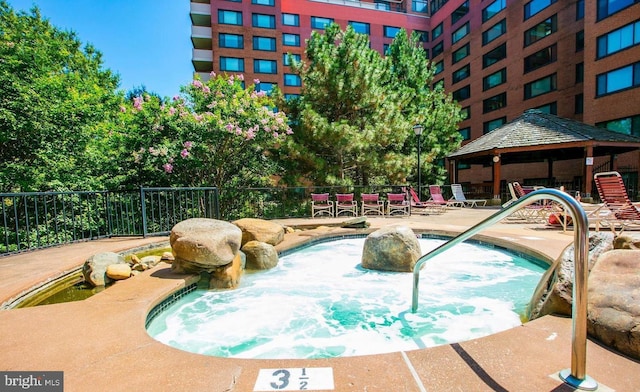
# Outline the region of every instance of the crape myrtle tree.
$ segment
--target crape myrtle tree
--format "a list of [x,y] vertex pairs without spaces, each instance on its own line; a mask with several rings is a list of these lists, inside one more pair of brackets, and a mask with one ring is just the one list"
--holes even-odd
[[109,70],[102,68],[101,53],[90,45],[83,46],[74,33],[57,29],[41,16],[36,7],[29,12],[15,12],[5,1],[0,0],[0,192],[26,191],[103,189],[101,163],[106,153],[103,148],[110,119],[116,113],[120,99],[116,92],[118,77]]
[[285,113],[273,109],[273,101],[263,92],[254,91],[259,79],[245,88],[243,75],[217,75],[213,73],[206,83],[197,78],[188,85],[181,88],[181,94],[166,100],[145,93],[135,96],[120,107],[121,118],[112,135],[113,149],[119,151],[122,182],[132,186],[213,186],[223,189],[222,193],[227,199],[223,207],[230,208],[237,197],[233,192],[242,187],[271,186],[274,176],[281,174],[281,170],[273,160],[270,151],[276,151],[278,146],[292,133]]
[[460,119],[459,106],[440,89],[431,89],[433,69],[419,44],[417,35],[408,38],[403,29],[392,43],[386,58],[369,48],[368,36],[356,33],[349,25],[343,32],[337,24],[331,24],[323,34],[314,31],[307,42],[306,61],[293,62],[292,69],[301,76],[303,92],[299,98],[286,100],[278,90],[274,94],[277,102],[288,114],[295,132],[279,152],[289,169],[286,181],[293,183],[300,180],[310,181],[316,185],[336,185],[402,183],[417,171],[416,140],[412,128],[415,123],[422,123],[427,131],[422,139],[422,168],[425,178],[435,181],[442,173],[436,162],[459,145],[459,136],[456,125]]

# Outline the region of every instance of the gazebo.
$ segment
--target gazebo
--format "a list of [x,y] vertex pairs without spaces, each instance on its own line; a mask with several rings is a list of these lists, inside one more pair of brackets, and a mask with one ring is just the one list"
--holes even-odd
[[553,178],[553,161],[575,159],[581,159],[583,184],[580,190],[586,197],[590,197],[592,192],[592,182],[583,180],[593,178],[593,158],[599,156],[609,156],[612,163],[615,155],[640,149],[640,137],[623,134],[532,109],[524,112],[521,116],[467,144],[447,156],[453,167],[454,173],[450,173],[454,183],[458,177],[457,169],[458,163],[492,165],[493,169],[493,199],[500,199],[501,166],[505,165],[547,161],[548,165],[547,177]]

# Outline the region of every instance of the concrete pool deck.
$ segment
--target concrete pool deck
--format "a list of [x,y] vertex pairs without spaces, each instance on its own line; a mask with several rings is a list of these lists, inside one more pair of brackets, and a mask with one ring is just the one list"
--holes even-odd
[[[330,368],[331,378],[335,391],[570,391],[575,390],[557,379],[557,371],[571,367],[571,318],[548,316],[488,337],[428,349],[358,357],[305,360],[251,360],[219,358],[184,352],[158,342],[148,336],[144,327],[148,312],[171,293],[195,281],[196,277],[172,274],[168,264],[162,263],[153,269],[115,285],[83,301],[16,309],[0,310],[0,371],[64,371],[64,391],[253,391],[259,376],[269,369],[307,369]],[[105,251],[118,252],[167,240],[166,236],[146,238],[117,238],[73,244],[0,258],[0,303],[4,303],[42,282],[78,267],[91,255]],[[601,391],[640,391],[640,364],[590,340],[587,345],[587,374],[599,383]],[[533,249],[554,260],[573,239],[573,233],[534,225],[503,221],[480,233],[502,241]],[[407,218],[368,218],[372,229],[390,224],[406,225],[417,231],[437,230],[442,233],[458,233],[491,215],[495,210],[454,208],[441,215],[417,215]],[[346,219],[278,220],[288,226],[314,225],[321,224],[325,227],[287,235],[282,248],[308,240],[317,235],[351,233],[359,230],[327,227]],[[288,389],[275,389],[283,383],[278,375],[268,379],[276,385],[269,390],[299,390],[299,379],[292,379]]]

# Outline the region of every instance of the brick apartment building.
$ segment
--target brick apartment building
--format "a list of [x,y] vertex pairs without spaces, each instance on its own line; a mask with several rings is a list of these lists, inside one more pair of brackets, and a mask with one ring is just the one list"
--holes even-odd
[[[344,28],[350,23],[358,32],[369,34],[372,48],[382,53],[400,28],[421,33],[429,57],[438,69],[433,83],[442,83],[460,104],[466,117],[459,126],[465,144],[518,117],[527,109],[534,109],[640,137],[640,0],[533,0],[529,1],[491,0],[196,0],[191,2],[193,56],[192,61],[196,72],[205,80],[211,72],[243,72],[246,80],[261,79],[260,88],[267,91],[277,84],[286,95],[300,92],[300,80],[287,66],[286,52],[303,57],[305,41],[313,30],[322,30],[327,23],[336,22]],[[594,157],[594,171],[617,169],[623,174],[632,192],[637,192],[640,153],[633,152],[612,156]],[[492,182],[491,161],[484,164],[467,165],[458,162],[448,167],[452,181],[472,185]],[[546,162],[504,166],[502,179],[532,183],[544,179],[548,185]],[[569,183],[583,174],[583,160],[559,161],[554,174],[556,183]]]

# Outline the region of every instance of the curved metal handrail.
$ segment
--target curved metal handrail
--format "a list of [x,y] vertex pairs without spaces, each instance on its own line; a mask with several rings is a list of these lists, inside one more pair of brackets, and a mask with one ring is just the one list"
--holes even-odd
[[597,390],[597,384],[593,379],[586,375],[587,299],[588,255],[588,220],[585,212],[577,200],[564,192],[554,189],[542,189],[530,193],[512,204],[496,213],[440,246],[419,258],[413,269],[413,283],[412,312],[416,313],[418,306],[418,290],[420,269],[425,262],[475,235],[480,231],[512,214],[516,210],[540,200],[552,200],[561,204],[568,210],[573,219],[575,259],[574,275],[572,313],[572,346],[571,369],[560,370],[559,375],[562,380],[571,386],[586,390]]

